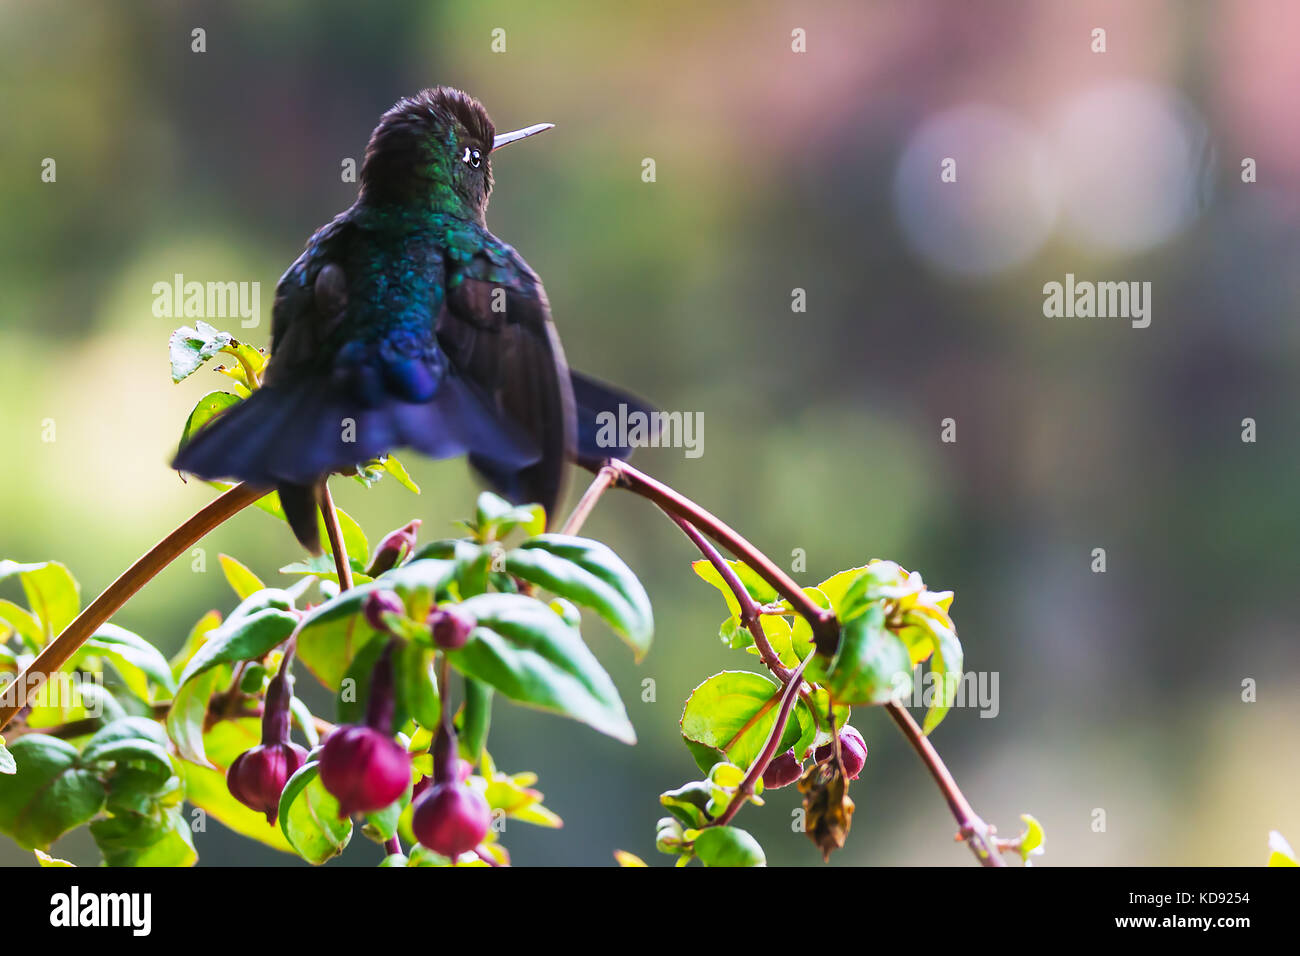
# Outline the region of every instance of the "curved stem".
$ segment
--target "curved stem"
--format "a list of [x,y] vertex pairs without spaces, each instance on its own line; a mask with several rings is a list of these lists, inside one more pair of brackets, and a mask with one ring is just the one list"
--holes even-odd
[[351,589],[353,585],[352,571],[348,558],[336,509],[328,485],[328,478],[321,480],[320,508],[330,544],[341,591]]
[[605,491],[614,485],[618,476],[617,471],[609,465],[602,465],[596,473],[595,477],[561,528],[560,533],[573,536],[581,527]]
[[839,625],[834,613],[815,604],[792,579],[762,552],[714,515],[673,489],[618,459],[609,459],[600,467],[612,469],[618,474],[618,484],[650,500],[671,516],[684,519],[725,547],[757,573],[790,603],[797,613],[807,620],[813,632],[814,641],[820,653],[827,655],[833,654],[839,642]]
[[958,825],[961,837],[965,840],[980,863],[986,867],[1002,867],[1006,865],[999,855],[989,826],[977,815],[957,784],[936,750],[907,710],[899,703],[890,701],[885,708],[926,765],[942,792]]
[[125,571],[70,623],[16,678],[9,692],[0,692],[0,731],[4,728],[25,705],[25,698],[36,691],[52,673],[58,671],[93,633],[145,584],[202,537],[237,513],[267,494],[269,490],[240,483],[210,502],[159,542]]

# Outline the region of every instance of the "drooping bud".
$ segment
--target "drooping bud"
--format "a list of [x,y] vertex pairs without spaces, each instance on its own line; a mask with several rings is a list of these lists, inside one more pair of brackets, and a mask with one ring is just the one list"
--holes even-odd
[[457,650],[464,646],[476,624],[474,618],[456,605],[447,605],[433,609],[430,614],[427,621],[435,643],[444,650]]
[[351,725],[339,728],[327,739],[320,755],[319,774],[322,784],[340,803],[340,817],[380,810],[390,805],[402,795],[411,781],[411,764],[409,755],[393,738],[370,727]]
[[262,743],[239,755],[228,768],[227,784],[231,794],[243,804],[266,815],[268,822],[273,824],[277,816],[280,796],[288,779],[306,762],[307,750],[290,742],[290,705],[292,698],[291,657],[285,657],[279,672],[268,687],[262,719]]
[[784,753],[779,755],[770,762],[762,777],[764,789],[778,789],[786,786],[798,780],[803,772],[803,768],[792,747]]
[[422,795],[414,810],[412,818],[412,830],[418,841],[431,850],[453,860],[478,846],[486,836],[491,823],[491,811],[486,799],[476,790],[460,782],[435,783]]
[[411,782],[411,763],[409,753],[391,737],[394,706],[392,652],[396,641],[389,641],[372,671],[365,726],[347,726],[339,728],[326,740],[319,762],[320,779],[325,787],[340,803],[340,816],[381,810],[399,798]]
[[227,785],[232,795],[246,806],[265,815],[269,824],[275,824],[281,795],[288,780],[306,761],[308,755],[305,749],[291,742],[258,745],[238,756],[231,764],[227,773]]
[[419,529],[422,523],[420,519],[415,519],[403,527],[395,530],[386,535],[376,548],[366,572],[368,576],[373,578],[394,567],[414,550]]
[[363,605],[364,615],[367,622],[373,629],[382,633],[391,633],[390,628],[384,617],[385,613],[404,616],[406,612],[404,603],[393,591],[377,590],[368,593]]
[[[868,752],[866,743],[859,732],[850,725],[844,725],[839,734],[841,756],[846,777],[850,780],[856,779],[864,767]],[[833,753],[833,745],[829,743],[817,748],[813,757],[819,762],[830,758]]]

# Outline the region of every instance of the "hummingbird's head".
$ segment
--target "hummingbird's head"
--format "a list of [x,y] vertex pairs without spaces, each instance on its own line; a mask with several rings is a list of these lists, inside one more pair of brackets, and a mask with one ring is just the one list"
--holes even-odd
[[400,100],[384,114],[371,136],[361,171],[361,200],[376,204],[389,202],[427,204],[438,210],[482,221],[492,186],[490,156],[494,149],[550,128],[552,124],[541,124],[498,136],[486,110],[474,97],[453,88],[439,86]]

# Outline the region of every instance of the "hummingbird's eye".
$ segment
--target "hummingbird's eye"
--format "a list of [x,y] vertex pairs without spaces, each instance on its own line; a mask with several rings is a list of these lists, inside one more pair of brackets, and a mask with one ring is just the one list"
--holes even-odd
[[472,168],[477,169],[481,166],[481,153],[479,149],[466,147],[461,160]]

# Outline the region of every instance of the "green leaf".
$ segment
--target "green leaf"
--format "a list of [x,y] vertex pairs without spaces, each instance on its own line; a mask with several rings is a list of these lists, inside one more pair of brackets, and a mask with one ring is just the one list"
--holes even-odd
[[233,557],[223,553],[218,555],[219,561],[226,579],[241,601],[245,600],[266,587],[256,575],[244,565]]
[[436,559],[412,560],[387,572],[370,583],[359,585],[308,611],[301,623],[297,641],[298,657],[315,677],[328,688],[337,689],[358,652],[376,633],[364,619],[363,608],[367,595],[375,589],[392,590],[402,599],[412,620],[422,621],[454,574],[455,562]]
[[923,732],[928,735],[938,726],[954,703],[962,679],[963,663],[963,650],[955,632],[936,622],[931,622],[930,630],[934,639],[934,648],[930,666],[930,673],[942,682],[942,692],[931,702],[923,721]]
[[194,679],[184,682],[177,691],[165,720],[165,727],[182,758],[195,764],[208,767],[212,766],[205,753],[204,738],[204,729],[208,705],[212,695],[223,678],[228,678],[228,668],[210,668]]
[[154,699],[148,688],[151,681],[174,695],[176,684],[169,663],[158,649],[141,637],[114,624],[102,624],[74,656],[73,661],[78,662],[88,656],[98,656],[109,660],[121,676],[128,689],[142,701],[152,703]]
[[1019,851],[1023,861],[1027,862],[1031,856],[1044,854],[1045,850],[1045,832],[1039,821],[1030,814],[1023,814],[1019,817],[1026,826],[1026,830],[1020,840]]
[[708,781],[691,781],[676,789],[662,793],[659,799],[661,804],[686,827],[701,828],[710,820],[707,811],[712,795],[712,787]]
[[313,760],[308,762],[291,777],[281,795],[278,817],[281,830],[296,852],[304,859],[313,864],[321,864],[341,853],[350,840],[352,833],[352,820],[346,816],[340,817],[340,807],[337,801],[325,788],[319,779],[318,762]]
[[81,757],[81,765],[88,767],[116,764],[120,767],[131,767],[145,772],[145,776],[136,778],[141,785],[152,785],[150,792],[157,792],[173,774],[172,762],[167,749],[167,736],[162,726],[146,717],[128,716],[111,722],[94,734],[84,746]]
[[367,824],[363,831],[377,842],[383,843],[397,834],[399,821],[405,808],[409,805],[412,791],[409,786],[402,796],[387,807],[381,810],[364,814]]
[[0,580],[18,574],[33,615],[41,622],[47,640],[60,633],[77,615],[80,609],[78,584],[66,566],[54,561],[26,564],[5,560],[0,562]]
[[883,608],[877,602],[842,626],[840,643],[835,656],[830,660],[819,654],[814,656],[804,676],[825,687],[838,704],[859,705],[883,704],[911,693],[912,681],[911,657],[905,644],[886,627]]
[[3,737],[0,737],[0,774],[11,775],[17,773],[17,765],[10,751],[6,748]]
[[41,623],[27,610],[8,600],[0,600],[0,620],[8,624],[19,636],[30,650],[37,651],[44,645],[45,637]]
[[579,720],[599,731],[627,743],[635,743],[635,734],[615,685],[582,640],[580,635],[544,603],[532,598],[509,594],[486,594],[469,599],[460,606],[479,623],[464,647],[447,655],[457,671],[487,683],[512,700]]
[[298,624],[297,614],[274,607],[268,607],[247,615],[233,616],[209,634],[207,640],[192,657],[182,674],[179,683],[182,687],[200,674],[218,664],[260,659],[290,636]]
[[683,736],[683,741],[699,769],[706,774],[711,768],[719,762],[727,759],[726,755],[718,748],[708,746]]
[[765,854],[755,838],[745,830],[730,826],[718,826],[703,830],[694,840],[694,853],[706,867],[753,867],[766,865]]
[[34,854],[40,867],[59,868],[72,867],[76,865],[66,860],[55,858],[37,848],[34,852]]
[[457,724],[460,756],[476,765],[480,762],[482,754],[487,742],[490,727],[493,690],[489,685],[469,677],[464,677],[464,700]]
[[97,774],[81,765],[77,749],[65,741],[42,734],[26,734],[8,748],[17,766],[17,773],[7,778],[0,790],[0,830],[26,849],[45,849],[63,833],[90,820],[100,812],[106,799],[106,786]]
[[402,485],[415,494],[420,494],[420,489],[396,456],[389,454],[382,462],[381,467]]
[[179,809],[159,807],[150,815],[125,814],[91,822],[89,829],[103,855],[105,864],[111,867],[131,866],[138,867],[191,867],[198,859],[188,824]]
[[[747,565],[738,560],[725,561],[736,574],[742,585],[754,601],[760,605],[774,602],[778,596],[776,591],[760,576]],[[698,576],[721,591],[732,614],[736,615],[741,609],[733,591],[710,561],[703,559],[692,562],[692,568]]]
[[232,344],[233,340],[229,333],[220,331],[199,319],[194,328],[182,327],[173,331],[169,339],[169,353],[173,383],[178,383],[199,369],[202,364]]
[[[780,686],[762,675],[745,671],[724,671],[711,677],[695,688],[686,703],[681,720],[682,734],[687,740],[722,752],[730,762],[747,769],[761,752],[775,722],[779,708]],[[778,747],[778,754],[795,745],[804,734],[813,717],[801,702],[796,704]]]
[[[806,619],[801,615],[795,613],[791,634],[791,645],[794,653],[801,661],[816,648],[811,627]],[[802,589],[815,605],[824,609],[833,609],[833,605],[829,597],[818,588],[812,587],[807,587]]]
[[502,539],[515,529],[522,529],[526,535],[536,535],[545,530],[545,514],[541,506],[535,504],[516,506],[492,492],[482,492],[477,500],[475,521],[472,526],[479,541],[489,541]]
[[538,585],[557,595],[594,610],[628,643],[639,661],[648,650],[653,632],[653,616],[649,599],[641,583],[623,561],[607,546],[592,540],[557,534],[541,534],[528,540],[505,556],[506,572]]
[[169,666],[174,677],[179,677],[190,660],[207,638],[211,631],[215,630],[221,623],[222,618],[219,612],[215,610],[210,610],[194,625],[181,648],[169,661]]
[[400,710],[415,720],[423,727],[432,729],[439,725],[441,717],[441,703],[434,670],[434,650],[414,642],[404,642],[393,656],[397,694]]
[[[322,554],[288,564],[279,569],[281,573],[288,574],[309,575],[313,577],[338,583],[337,565],[331,555]],[[370,582],[372,578],[364,573],[366,567],[355,559],[349,558],[354,584],[362,584]]]
[[204,395],[193,408],[184,426],[179,445],[183,446],[205,425],[226,409],[237,404],[242,400],[239,395],[224,391],[217,390]]

